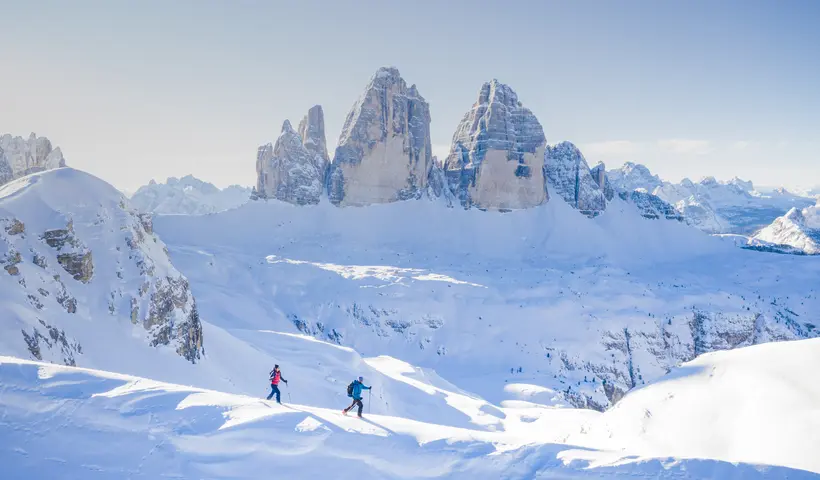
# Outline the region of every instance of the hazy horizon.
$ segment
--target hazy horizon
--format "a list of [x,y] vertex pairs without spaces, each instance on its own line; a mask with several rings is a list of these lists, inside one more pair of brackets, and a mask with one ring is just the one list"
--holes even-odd
[[763,186],[808,187],[820,184],[820,89],[815,88],[820,74],[819,2],[691,2],[671,4],[523,1],[504,6],[491,1],[416,2],[410,4],[364,0],[352,6],[311,1],[295,4],[180,0],[171,4],[154,0],[133,4],[86,0],[72,4],[56,1],[4,3],[0,45],[6,73],[0,79],[5,94],[0,132],[26,136],[33,131],[61,147],[70,166],[93,173],[123,190],[133,191],[150,181],[191,175],[219,186],[255,184],[256,147],[275,140],[286,118],[296,124],[313,104],[324,105],[328,146],[334,148],[345,117],[373,73],[381,66],[397,66],[408,84],[415,84],[431,106],[433,154],[444,157],[458,122],[476,99],[480,85],[494,77],[510,85],[541,122],[549,143],[567,140],[577,144],[591,165],[603,160],[609,169],[630,161],[644,164],[668,182],[712,176],[724,180],[737,176]]

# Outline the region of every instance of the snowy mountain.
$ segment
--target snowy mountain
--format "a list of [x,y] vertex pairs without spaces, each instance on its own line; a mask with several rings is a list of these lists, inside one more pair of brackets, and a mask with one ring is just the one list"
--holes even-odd
[[7,134],[0,136],[0,185],[29,174],[65,166],[65,160],[59,147],[53,149],[51,142],[45,137],[38,137],[32,132],[28,139]]
[[726,182],[718,181],[713,177],[707,177],[697,182],[685,179],[678,183],[663,182],[644,166],[628,162],[623,167],[606,172],[616,190],[627,192],[637,189],[643,189],[674,206],[690,225],[708,233],[725,233],[752,234],[792,208],[802,209],[813,204],[815,200],[790,193],[784,189],[777,189],[768,193],[762,193],[755,190],[753,184],[736,177]]
[[204,215],[234,208],[249,201],[251,194],[251,189],[235,185],[220,189],[210,183],[197,179],[190,174],[181,178],[169,177],[165,183],[158,183],[152,180],[149,184],[141,187],[131,196],[130,201],[131,206],[142,212],[160,214]]
[[[361,362],[374,370],[369,378],[378,381],[376,400],[391,395],[392,405],[413,403],[406,416],[396,412],[367,414],[366,421],[342,416],[337,409],[317,406],[325,400],[293,383],[298,400],[285,406],[255,398],[126,375],[0,357],[0,403],[5,428],[0,429],[0,459],[9,478],[212,478],[257,479],[260,472],[273,471],[286,478],[449,478],[453,479],[530,478],[679,478],[810,479],[820,475],[820,462],[816,453],[820,423],[815,413],[820,393],[812,368],[820,362],[820,339],[784,344],[772,344],[706,355],[671,372],[661,381],[630,393],[613,409],[603,414],[551,405],[549,390],[531,384],[508,384],[505,390],[512,398],[496,405],[463,393],[430,373],[389,357],[364,358]],[[336,379],[333,371],[356,353],[304,338],[277,336],[286,349],[298,345],[316,359],[313,373]],[[412,418],[425,412],[440,412],[438,420]]]
[[327,181],[328,197],[332,203],[342,206],[361,206],[398,201],[421,197],[427,187],[428,174],[433,164],[430,139],[430,117],[429,106],[414,85],[408,86],[395,67],[383,67],[376,72],[348,114],[338,141],[334,157],[328,168]]
[[453,137],[450,153],[443,163],[450,189],[465,207],[476,206],[481,209],[496,210],[523,209],[539,205],[548,200],[543,170],[546,141],[542,127],[533,113],[522,105],[512,88],[494,79],[482,85],[477,100],[459,124]]
[[652,192],[658,187],[662,186],[664,182],[656,175],[653,175],[648,168],[643,165],[630,162],[626,162],[622,167],[608,171],[607,174],[614,188],[619,191],[630,192],[637,189],[644,189],[648,192]]
[[143,360],[151,350],[163,347],[192,363],[200,360],[203,352],[201,327],[196,305],[187,280],[170,263],[164,245],[154,234],[150,217],[138,214],[129,208],[123,196],[111,186],[92,176],[72,169],[63,168],[23,177],[0,187],[0,282],[1,353],[73,365],[96,365],[112,368]]
[[820,254],[820,199],[817,205],[800,210],[793,208],[785,215],[776,219],[772,224],[759,231],[752,239],[764,242],[777,246],[786,247],[787,251],[790,249],[807,254]]

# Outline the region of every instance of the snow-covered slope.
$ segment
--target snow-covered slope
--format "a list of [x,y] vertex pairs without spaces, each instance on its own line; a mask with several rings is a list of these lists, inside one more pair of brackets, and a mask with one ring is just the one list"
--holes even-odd
[[776,219],[772,224],[764,228],[752,238],[778,246],[784,246],[806,254],[820,254],[820,199],[817,205],[800,210],[793,208],[785,215]]
[[[372,414],[361,420],[342,416],[337,410],[315,406],[312,393],[302,389],[292,376],[293,391],[302,395],[284,407],[255,398],[100,371],[50,365],[0,356],[0,408],[4,412],[0,434],[0,461],[10,478],[70,478],[101,479],[175,477],[257,479],[262,471],[289,478],[471,478],[731,478],[815,479],[820,470],[816,449],[820,444],[820,422],[814,409],[820,400],[820,389],[811,375],[820,358],[820,339],[762,346],[703,356],[675,371],[659,382],[629,394],[617,407],[603,414],[536,403],[550,393],[534,385],[510,384],[506,391],[516,398],[495,406],[423,376],[411,366],[385,356],[365,360],[395,384],[407,387],[396,403],[414,401],[407,413]],[[420,420],[416,416],[434,408],[445,412],[441,422]],[[312,354],[338,347],[302,341]],[[470,416],[472,425],[452,426],[446,417]],[[447,407],[435,402],[446,397]]]
[[[170,263],[164,245],[153,232],[150,217],[133,212],[117,189],[90,175],[67,167],[22,177],[0,188],[0,289],[0,352],[69,364],[92,365],[113,368],[132,362],[140,362],[158,347],[168,351],[175,362],[198,362],[202,354],[202,332],[196,305],[187,280]],[[173,352],[186,359],[174,358]]]
[[738,249],[675,221],[645,220],[638,205],[615,198],[602,215],[590,220],[560,200],[539,207],[506,213],[446,208],[435,202],[414,201],[344,210],[328,204],[298,207],[277,202],[254,203],[209,217],[156,217],[156,227],[169,246],[174,262],[193,282],[203,316],[222,328],[300,332],[355,349],[368,356],[388,354],[436,372],[493,401],[504,384],[522,379],[557,391],[572,404],[601,409],[617,401],[628,390],[663,375],[667,370],[704,352],[765,342],[817,336],[818,294],[819,259],[763,255]]
[[247,202],[251,195],[251,188],[234,185],[221,190],[210,183],[197,179],[190,174],[181,178],[169,177],[164,184],[153,181],[139,188],[130,198],[130,204],[139,211],[149,213],[198,215],[209,214],[234,208]]
[[32,132],[28,139],[21,137],[15,137],[9,134],[0,135],[0,185],[29,174],[65,166],[65,160],[59,147],[53,149],[51,142],[45,137],[38,137]]

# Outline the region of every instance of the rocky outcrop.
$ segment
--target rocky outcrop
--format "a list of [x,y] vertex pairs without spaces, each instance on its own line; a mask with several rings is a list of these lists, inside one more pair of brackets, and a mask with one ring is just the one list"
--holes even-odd
[[599,188],[604,194],[607,201],[610,201],[614,198],[615,192],[607,175],[604,163],[600,162],[589,171]]
[[59,147],[53,148],[51,142],[45,137],[38,137],[32,132],[28,139],[7,134],[0,136],[0,185],[29,174],[65,166],[65,160]]
[[257,176],[256,196],[263,198],[275,199],[299,205],[315,204],[319,202],[322,192],[323,171],[322,166],[324,161],[321,157],[305,147],[302,137],[292,127],[290,122],[286,120],[283,125],[281,134],[274,145],[269,144],[259,147],[257,159]]
[[419,198],[427,187],[428,175],[432,162],[430,135],[430,113],[428,105],[414,84],[409,87],[396,68],[385,67],[379,69],[371,79],[362,95],[356,102],[347,117],[327,174],[327,191],[330,202],[342,206],[359,206]]
[[58,263],[63,267],[65,271],[72,275],[74,279],[83,283],[88,283],[91,279],[93,275],[93,264],[92,253],[89,251],[81,254],[74,254],[70,253],[64,254],[58,254],[57,259]]
[[630,191],[622,191],[618,193],[622,200],[632,203],[636,206],[643,217],[649,219],[662,219],[680,221],[684,221],[684,217],[674,207],[657,196],[649,193],[642,189]]
[[548,184],[553,192],[561,197],[574,208],[590,217],[597,216],[606,209],[606,200],[604,192],[594,178],[586,161],[579,149],[570,142],[563,142],[553,146],[548,146],[546,149],[544,169]]
[[494,79],[481,87],[477,100],[470,111],[465,114],[454,135],[450,152],[443,165],[450,189],[465,208],[475,206],[482,209],[501,210],[529,208],[546,202],[548,198],[543,172],[546,141],[542,127],[533,113],[522,105],[514,91],[508,86]]

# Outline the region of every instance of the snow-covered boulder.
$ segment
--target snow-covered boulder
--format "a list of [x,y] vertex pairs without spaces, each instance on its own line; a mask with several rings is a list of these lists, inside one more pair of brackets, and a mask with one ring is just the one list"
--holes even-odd
[[817,205],[800,210],[794,207],[785,215],[776,219],[772,224],[764,228],[751,238],[757,240],[780,246],[785,246],[806,254],[820,254],[820,200]]
[[141,187],[130,197],[130,205],[141,212],[157,214],[175,214],[198,215],[215,213],[237,207],[247,202],[251,194],[251,188],[234,185],[221,189],[210,183],[196,178],[189,174],[180,178],[170,177],[163,183],[159,183],[153,180],[148,184]]
[[0,136],[0,185],[25,175],[65,166],[65,160],[59,147],[53,148],[51,142],[45,137],[37,137],[35,133],[31,133],[28,139],[19,136],[15,137],[9,134]]
[[168,346],[188,361],[197,364],[203,353],[202,327],[188,280],[172,266],[164,245],[153,232],[150,218],[131,209],[123,196],[113,187],[88,174],[67,167],[22,177],[0,187],[0,262],[6,272],[0,271],[0,350],[60,363],[83,365],[83,351],[91,351],[95,361],[109,361],[116,358],[99,352],[112,351],[137,337],[142,348]]
[[629,192],[641,188],[651,192],[656,188],[664,184],[658,175],[653,175],[647,167],[643,165],[630,162],[626,162],[622,167],[608,171],[608,175],[609,179],[612,184],[614,189],[621,192]]
[[465,115],[456,130],[449,155],[444,162],[444,168],[451,191],[458,197],[465,208],[472,206],[490,210],[522,209],[539,205],[547,201],[548,197],[543,170],[546,141],[542,127],[533,113],[522,105],[512,88],[494,79],[482,85],[476,103]]
[[427,186],[428,175],[432,162],[430,135],[430,115],[429,106],[414,85],[408,86],[396,68],[384,67],[379,69],[371,79],[360,98],[356,101],[347,117],[339,139],[333,160],[328,168],[327,181],[328,197],[332,203],[342,206],[360,206],[420,198]]
[[[555,193],[576,209],[588,216],[595,217],[606,209],[606,198],[603,190],[593,176],[583,155],[575,145],[569,142],[563,142],[546,148],[544,170],[551,191]],[[601,171],[597,172],[600,178]],[[603,180],[604,186],[607,181]]]
[[[257,158],[257,183],[255,194],[261,198],[275,199],[299,205],[317,204],[322,194],[322,183],[324,176],[325,159],[321,156],[321,144],[317,139],[318,135],[315,130],[309,131],[317,125],[324,124],[320,108],[318,114],[319,118],[313,126],[304,119],[301,128],[312,135],[308,138],[309,142],[305,142],[302,136],[294,130],[287,119],[284,123],[280,135],[275,145],[267,144],[259,147]],[[306,143],[310,145],[310,149],[306,148]]]

